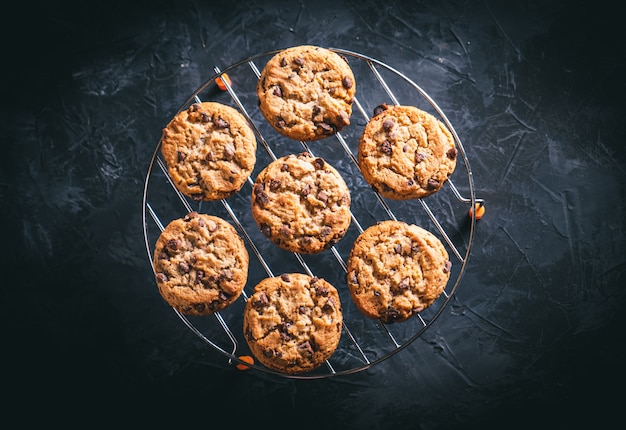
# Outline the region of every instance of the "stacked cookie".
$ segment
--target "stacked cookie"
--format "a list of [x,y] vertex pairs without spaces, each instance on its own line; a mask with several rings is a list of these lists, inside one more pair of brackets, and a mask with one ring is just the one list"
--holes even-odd
[[[383,221],[366,229],[356,238],[347,262],[347,285],[351,299],[364,316],[388,323],[404,321],[429,306],[443,291],[449,279],[451,264],[443,244],[428,230],[400,221]],[[244,308],[244,336],[253,355],[266,367],[286,374],[312,371],[331,356],[339,344],[343,319],[342,306],[337,289],[324,279],[297,273],[287,273],[259,281]],[[285,155],[267,164],[256,177],[251,191],[251,214],[262,234],[279,248],[300,254],[317,254],[330,248],[344,237],[351,223],[351,193],[340,173],[324,159],[304,152]],[[158,289],[165,301],[185,315],[207,315],[223,310],[238,298],[247,282],[248,256],[244,242],[230,223],[213,216],[193,212],[167,225],[156,242],[153,262]],[[256,88],[261,114],[278,134],[298,141],[311,142],[333,136],[350,124],[357,83],[346,58],[328,49],[306,45],[281,50],[265,64]],[[161,149],[172,182],[181,193],[197,201],[222,200],[240,191],[256,164],[256,139],[246,119],[237,110],[215,102],[196,103],[177,114],[163,130]],[[371,189],[390,199],[403,200],[426,197],[438,191],[454,171],[457,154],[453,138],[445,126],[433,116],[412,106],[379,105],[363,131],[358,146],[358,166]]]

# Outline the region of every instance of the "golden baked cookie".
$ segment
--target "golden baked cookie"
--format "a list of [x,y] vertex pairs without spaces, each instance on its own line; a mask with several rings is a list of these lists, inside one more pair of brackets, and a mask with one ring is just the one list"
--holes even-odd
[[274,55],[266,64],[261,73],[257,86],[257,92],[260,110],[272,127],[281,134],[295,140],[310,141],[318,140],[334,134],[349,125],[356,88],[354,75],[346,59],[331,50],[315,46],[303,45],[285,49]]
[[156,281],[161,296],[173,307],[184,314],[201,316],[211,314],[223,309],[235,301],[240,295],[247,281],[249,257],[243,241],[233,226],[219,217],[191,212],[183,218],[171,221],[162,232],[156,242],[153,259]]
[[187,109],[177,114],[164,129],[161,142],[161,151],[168,168],[168,173],[176,187],[184,194],[196,200],[217,200],[225,198],[240,190],[250,175],[256,162],[256,138],[245,117],[232,107],[214,102],[194,103]]
[[313,157],[308,151],[298,154],[290,154],[273,161],[260,172],[254,183],[251,200],[251,209],[253,217],[262,233],[282,249],[304,254],[318,253],[334,245],[344,236],[351,222],[350,206],[351,202],[350,190],[338,171],[320,157]]
[[376,108],[374,117],[370,119],[359,140],[358,153],[358,162],[362,173],[366,181],[383,196],[395,200],[403,200],[426,197],[438,191],[455,169],[457,153],[453,137],[444,124],[432,115],[413,106],[388,106],[383,104]]
[[450,276],[451,263],[443,244],[432,233],[418,226],[399,221],[381,221],[368,228],[356,239],[347,262],[347,284],[353,301],[359,310],[367,317],[389,323],[404,321],[431,305],[442,294]]
[[298,273],[292,273],[265,279],[255,286],[254,293],[247,301],[244,309],[243,326],[244,336],[252,353],[262,364],[271,369],[290,374],[306,372],[315,369],[331,356],[337,348],[341,335],[343,317],[339,295],[335,287],[325,280]]

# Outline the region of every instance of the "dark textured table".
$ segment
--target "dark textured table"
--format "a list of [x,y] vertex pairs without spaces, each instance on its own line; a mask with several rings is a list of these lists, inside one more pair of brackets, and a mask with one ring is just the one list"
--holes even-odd
[[[3,27],[2,155],[0,177],[3,236],[1,247],[4,387],[3,418],[15,411],[22,422],[67,423],[170,423],[198,429],[224,421],[239,429],[259,423],[276,428],[361,428],[388,429],[597,427],[618,416],[624,402],[625,224],[625,49],[620,37],[622,24],[616,11],[597,2],[428,2],[308,1],[167,3],[76,2],[70,6],[22,4]],[[163,127],[194,90],[213,75],[214,65],[224,67],[255,54],[299,44],[312,44],[355,51],[388,63],[417,82],[441,105],[463,142],[473,171],[477,197],[486,199],[486,215],[476,225],[471,255],[461,284],[443,313],[423,335],[389,359],[357,374],[314,380],[291,380],[253,370],[242,372],[191,333],[159,296],[144,245],[142,199],[145,176]]]

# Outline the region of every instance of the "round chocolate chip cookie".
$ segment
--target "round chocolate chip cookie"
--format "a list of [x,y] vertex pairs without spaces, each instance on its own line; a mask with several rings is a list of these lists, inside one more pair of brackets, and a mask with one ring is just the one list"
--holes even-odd
[[262,280],[255,288],[253,295],[247,300],[244,310],[243,326],[244,336],[252,353],[262,364],[271,369],[290,374],[300,373],[310,371],[318,367],[333,354],[338,345],[341,335],[343,315],[339,296],[335,287],[325,280],[298,273],[292,273]]
[[239,297],[247,281],[249,257],[243,241],[233,226],[219,217],[191,212],[183,218],[171,221],[162,232],[156,242],[153,259],[156,281],[160,294],[169,304],[183,314],[200,316],[212,314],[225,308]]
[[332,135],[349,125],[356,89],[356,85],[353,73],[346,59],[331,50],[315,46],[303,45],[282,50],[268,61],[262,71],[257,86],[257,93],[261,112],[274,129],[284,136],[301,141],[315,141]]
[[184,194],[196,200],[217,200],[225,198],[240,190],[252,172],[256,161],[256,138],[245,118],[236,110],[229,106],[214,102],[194,103],[187,109],[177,114],[164,129],[161,142],[161,151],[168,168],[168,173],[176,187]]
[[358,149],[358,160],[361,171],[366,181],[383,196],[395,200],[403,200],[426,197],[438,191],[455,169],[457,153],[453,137],[444,124],[432,115],[413,106],[388,106],[383,104],[376,108],[374,114],[366,126],[360,138]]
[[382,221],[366,229],[356,240],[347,262],[347,284],[354,303],[361,312],[368,317],[388,323],[404,321],[431,305],[442,293],[450,277],[451,262],[443,245],[433,234],[423,228],[400,221]]
[[263,234],[279,247],[286,250],[304,254],[317,253],[329,248],[339,241],[346,233],[351,221],[350,205],[351,203],[350,190],[338,171],[320,157],[313,157],[307,151],[299,154],[290,154],[273,161],[259,173],[253,187],[251,202],[252,215]]

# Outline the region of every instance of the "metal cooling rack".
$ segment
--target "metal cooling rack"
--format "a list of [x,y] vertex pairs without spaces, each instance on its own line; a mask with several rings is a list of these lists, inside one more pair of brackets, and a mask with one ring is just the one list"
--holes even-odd
[[[278,135],[259,113],[256,86],[262,68],[266,61],[281,50],[270,51],[247,58],[224,69],[214,68],[214,75],[193,93],[182,105],[179,112],[196,102],[213,101],[232,105],[246,117],[256,135],[259,146],[255,170],[238,194],[216,202],[196,202],[180,193],[173,184],[167,173],[167,167],[160,155],[160,140],[153,154],[145,181],[143,197],[143,219],[146,250],[153,269],[152,255],[156,239],[167,223],[194,210],[221,216],[231,221],[243,238],[251,256],[248,282],[239,300],[213,316],[188,317],[173,309],[186,326],[204,342],[227,357],[229,363],[245,364],[239,356],[251,355],[242,333],[243,307],[254,287],[262,278],[297,271],[324,278],[336,286],[339,291],[344,315],[343,333],[338,348],[325,364],[306,374],[286,375],[257,364],[247,365],[254,369],[290,378],[313,379],[359,372],[387,359],[407,346],[425,332],[442,312],[456,291],[467,266],[475,228],[475,218],[467,215],[468,209],[483,201],[475,197],[473,178],[465,150],[454,128],[438,105],[422,88],[402,73],[382,62],[361,54],[341,49],[329,48],[348,59],[356,79],[357,91],[350,125],[335,135],[316,142],[295,142]],[[405,322],[388,324],[365,318],[353,305],[345,284],[346,262],[354,239],[370,225],[382,219],[401,220],[419,225],[439,235],[454,262],[450,279],[442,295],[429,307]],[[261,235],[250,214],[250,195],[256,174],[271,161],[285,154],[304,151],[322,157],[341,172],[349,186],[353,197],[351,226],[342,240],[328,251],[312,256],[286,252],[277,248]],[[414,105],[431,112],[444,122],[454,137],[458,149],[457,168],[441,190],[426,198],[400,202],[386,200],[368,186],[360,176],[356,155],[359,135],[371,116],[367,112],[384,102],[391,104]],[[224,78],[225,90],[217,89],[216,80],[226,73],[231,79],[232,85]],[[463,183],[457,188],[455,184],[460,178]]]

